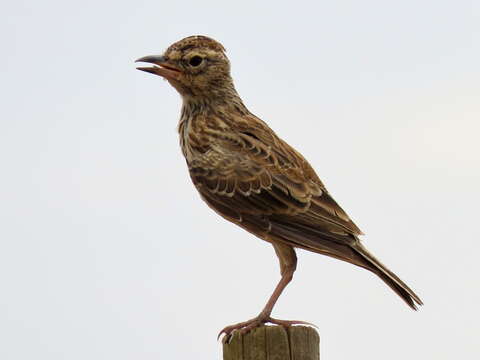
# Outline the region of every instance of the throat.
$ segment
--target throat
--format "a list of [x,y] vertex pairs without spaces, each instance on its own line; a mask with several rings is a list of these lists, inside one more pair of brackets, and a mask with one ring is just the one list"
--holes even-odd
[[242,115],[248,114],[250,113],[234,89],[228,96],[192,96],[186,95],[182,96],[183,103],[182,108],[181,120],[198,116],[219,115],[227,113]]
[[183,102],[183,109],[196,113],[197,112],[201,113],[205,111],[214,111],[219,109],[223,109],[236,112],[249,113],[235,88],[233,82],[230,81],[225,83],[226,82],[215,84],[209,84],[209,86],[192,88],[190,92],[181,94]]

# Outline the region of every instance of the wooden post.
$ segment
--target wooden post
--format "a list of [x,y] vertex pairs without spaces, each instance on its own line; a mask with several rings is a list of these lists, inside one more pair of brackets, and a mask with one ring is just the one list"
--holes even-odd
[[287,328],[280,326],[261,326],[243,335],[238,332],[235,332],[230,342],[223,344],[223,360],[319,360],[319,336],[315,329],[305,326],[294,326]]

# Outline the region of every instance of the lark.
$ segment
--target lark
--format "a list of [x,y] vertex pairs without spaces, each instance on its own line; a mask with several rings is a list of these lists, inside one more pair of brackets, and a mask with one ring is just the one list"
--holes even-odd
[[184,99],[178,128],[181,148],[192,180],[202,199],[219,215],[272,245],[279,260],[281,278],[265,306],[259,315],[249,320],[225,327],[220,333],[228,336],[235,330],[246,332],[265,323],[271,323],[286,326],[305,322],[292,320],[280,320],[271,317],[272,310],[283,290],[292,279],[297,263],[296,249],[302,249],[339,259],[369,270],[379,277],[413,309],[422,304],[420,298],[397,276],[385,266],[364,247],[359,238],[362,233],[342,208],[334,200],[311,166],[303,156],[279,137],[267,124],[249,111],[236,91],[230,72],[230,64],[223,46],[218,42],[206,36],[190,36],[171,45],[163,54],[143,57],[136,61],[154,65],[137,69],[164,77]]

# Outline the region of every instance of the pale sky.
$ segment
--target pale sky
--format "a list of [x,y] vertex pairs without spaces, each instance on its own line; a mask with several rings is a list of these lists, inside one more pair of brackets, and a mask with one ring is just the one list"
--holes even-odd
[[479,209],[480,157],[480,1],[266,1],[262,2],[188,1],[17,1],[0,4],[2,55],[0,157],[3,172],[0,178],[0,284],[0,356],[1,360],[220,359],[220,345],[215,339],[220,328],[258,315],[279,278],[278,262],[271,246],[218,217],[201,201],[189,179],[176,132],[181,103],[179,95],[161,78],[135,70],[134,59],[164,51],[170,44],[188,35],[203,34],[222,42],[231,61],[236,87],[247,106],[308,159],[335,198],[366,234],[362,243],[417,292],[426,304],[417,313],[410,310],[382,281],[367,271],[327,257],[300,251],[298,270],[274,310],[273,317],[310,321],[319,327],[322,359],[475,359],[480,355]]

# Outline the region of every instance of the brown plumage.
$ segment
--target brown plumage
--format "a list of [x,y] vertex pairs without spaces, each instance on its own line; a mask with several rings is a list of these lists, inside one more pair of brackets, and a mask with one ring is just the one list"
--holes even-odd
[[302,322],[277,320],[269,317],[274,305],[284,288],[292,278],[297,262],[294,248],[300,248],[346,261],[371,271],[377,275],[403,299],[413,309],[423,303],[412,290],[365,249],[357,236],[363,234],[331,196],[313,169],[303,156],[276,135],[268,125],[251,113],[244,105],[234,87],[230,72],[230,64],[221,44],[205,36],[191,36],[173,44],[160,56],[149,56],[136,60],[157,65],[138,69],[162,76],[182,95],[183,104],[179,126],[180,142],[192,180],[204,201],[221,216],[273,245],[279,259],[282,277],[274,292],[260,315],[248,321],[227,327],[221,332],[229,335],[234,329],[245,331],[266,322],[288,325]]

